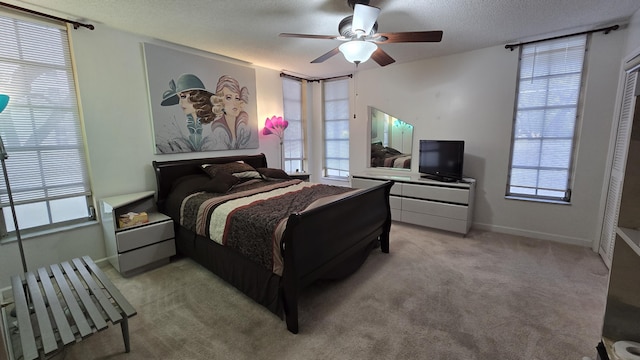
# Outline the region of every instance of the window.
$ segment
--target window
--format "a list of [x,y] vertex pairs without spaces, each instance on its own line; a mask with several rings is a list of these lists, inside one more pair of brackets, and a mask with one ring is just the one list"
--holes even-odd
[[[71,62],[67,32],[65,28],[57,25],[0,16],[0,92],[11,96],[6,110],[0,114],[0,132],[8,157],[5,161],[20,231],[40,230],[87,221],[90,215],[91,196],[86,164],[84,144],[76,97],[75,82]],[[0,230],[4,234],[15,230],[5,181],[0,182],[0,205],[3,214],[0,218]]]
[[328,177],[345,178],[349,177],[349,124],[350,112],[349,83],[348,79],[340,79],[323,82],[324,107],[324,138],[325,146],[324,169],[324,176]]
[[288,126],[284,134],[283,144],[284,150],[284,170],[287,172],[304,171],[304,130],[302,118],[303,109],[302,92],[302,81],[283,77],[282,79],[284,107],[284,119],[288,122]]
[[512,148],[509,179],[507,189],[507,196],[545,200],[570,201],[571,193],[570,189],[577,118],[579,118],[579,104],[587,39],[587,35],[582,35],[521,46],[520,66],[514,128],[512,138]]

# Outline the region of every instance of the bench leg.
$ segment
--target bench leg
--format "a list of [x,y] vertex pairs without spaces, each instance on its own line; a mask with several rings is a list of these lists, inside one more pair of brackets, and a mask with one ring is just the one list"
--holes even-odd
[[121,329],[123,337],[125,348],[125,352],[128,353],[130,352],[130,342],[129,335],[128,322],[128,318],[125,316],[123,316],[123,319],[120,324],[121,324]]

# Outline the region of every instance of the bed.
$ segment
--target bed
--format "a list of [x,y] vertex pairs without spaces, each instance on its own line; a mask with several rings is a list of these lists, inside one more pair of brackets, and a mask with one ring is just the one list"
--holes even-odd
[[[157,182],[157,204],[158,210],[174,218],[177,251],[179,255],[190,257],[251,298],[285,320],[288,331],[298,334],[298,295],[303,288],[320,279],[341,279],[356,271],[366,259],[371,250],[379,246],[382,252],[389,253],[389,234],[391,223],[389,195],[393,183],[389,181],[368,189],[335,188],[282,177],[271,178],[272,172],[277,174],[279,170],[268,169],[265,154],[152,162]],[[292,211],[280,221],[270,220],[272,229],[255,230],[241,240],[247,242],[265,232],[271,239],[257,241],[258,245],[238,245],[240,235],[233,235],[235,222],[242,223],[235,228],[255,227],[248,219],[253,219],[254,213],[244,213],[241,220],[230,220],[219,213],[236,214],[236,210],[212,210],[206,219],[204,213],[223,201],[217,196],[230,197],[243,204],[240,210],[253,211],[241,194],[260,192],[260,179],[242,180],[241,184],[234,184],[227,193],[212,194],[208,191],[192,191],[182,194],[192,179],[203,177],[203,164],[215,169],[239,162],[259,171],[266,184],[280,191],[289,191],[288,187],[303,189],[299,193],[312,194],[310,188],[323,190],[326,194],[307,195],[304,205],[291,200]],[[263,248],[257,254],[266,254],[263,242],[272,242],[272,254],[257,258],[245,248]],[[281,208],[267,205],[269,200],[254,202],[264,208]],[[218,178],[212,176],[209,185],[217,189]],[[197,224],[191,224],[185,219],[197,217]],[[226,224],[223,232],[216,224]],[[221,233],[226,237],[222,241],[219,237]]]
[[371,167],[379,167],[398,168],[411,169],[411,154],[405,154],[391,147],[384,146],[379,142],[371,144]]

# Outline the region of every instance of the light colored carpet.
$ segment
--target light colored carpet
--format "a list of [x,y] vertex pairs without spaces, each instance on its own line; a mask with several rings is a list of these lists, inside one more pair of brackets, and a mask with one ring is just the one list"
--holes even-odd
[[605,303],[608,271],[597,254],[586,248],[475,230],[465,237],[394,222],[392,227],[390,253],[385,255],[376,248],[359,271],[342,281],[317,283],[304,291],[300,304],[300,334],[289,334],[283,321],[189,259],[181,259],[162,267],[131,278],[123,278],[111,268],[106,272],[139,313],[129,321],[132,353],[125,354],[120,327],[114,326],[69,348],[54,359],[428,359],[529,359],[580,360],[584,356],[596,357],[595,347],[600,340]]

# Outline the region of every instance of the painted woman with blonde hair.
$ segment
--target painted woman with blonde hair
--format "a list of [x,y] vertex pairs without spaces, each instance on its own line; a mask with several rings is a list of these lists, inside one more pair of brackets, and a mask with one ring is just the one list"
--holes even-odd
[[248,88],[241,87],[236,79],[228,75],[224,75],[219,78],[216,88],[215,95],[211,97],[210,102],[213,105],[221,101],[221,111],[217,111],[214,105],[213,113],[217,114],[211,126],[216,149],[235,149],[246,148],[251,138],[251,131],[249,123],[249,117],[246,111],[244,111],[244,106],[248,104],[249,98]]

